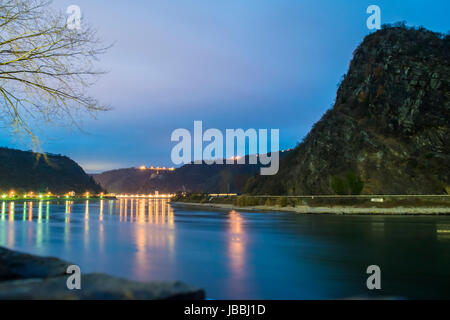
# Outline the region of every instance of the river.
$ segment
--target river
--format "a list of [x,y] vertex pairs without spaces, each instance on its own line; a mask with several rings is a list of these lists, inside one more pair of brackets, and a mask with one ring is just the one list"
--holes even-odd
[[[309,215],[276,212],[212,211],[173,206],[165,199],[89,200],[76,202],[66,201],[55,202],[39,201],[1,202],[0,225],[0,246],[43,256],[53,256],[79,264],[82,272],[101,272],[140,281],[165,280],[180,280],[205,289],[208,299],[306,299],[381,298],[405,299],[418,298],[450,298],[450,216],[397,216],[367,215],[363,216]],[[366,281],[369,276],[366,272],[368,265],[378,265],[381,270],[381,290],[367,290]]]

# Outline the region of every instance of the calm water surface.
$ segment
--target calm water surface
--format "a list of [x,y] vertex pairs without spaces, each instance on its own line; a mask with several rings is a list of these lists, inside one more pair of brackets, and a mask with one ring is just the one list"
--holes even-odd
[[[141,281],[162,280],[181,280],[205,289],[208,299],[326,299],[377,296],[405,298],[450,298],[450,216],[421,217],[306,215],[286,213],[259,213],[191,210],[172,206],[165,200],[123,200],[114,200],[71,202],[1,202],[0,225],[0,246],[40,255],[57,257],[77,263],[84,272],[102,272]],[[373,264],[380,265],[382,272],[382,290],[374,294],[366,288],[366,267]]]

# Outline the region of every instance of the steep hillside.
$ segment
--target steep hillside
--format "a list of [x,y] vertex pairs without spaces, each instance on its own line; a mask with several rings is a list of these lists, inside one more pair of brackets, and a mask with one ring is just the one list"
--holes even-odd
[[104,188],[109,192],[118,193],[139,193],[144,194],[156,191],[163,193],[173,193],[181,191],[194,192],[208,192],[212,193],[223,192],[242,192],[248,178],[253,175],[259,170],[259,166],[255,165],[223,165],[189,164],[177,169],[174,171],[162,171],[158,173],[150,170],[141,170],[137,168],[128,168],[109,171],[99,174],[93,175],[94,179]]
[[[258,177],[249,181],[245,192],[255,194],[280,194],[299,195],[345,193],[382,194],[442,194],[450,189],[450,38],[422,29],[416,30],[403,27],[388,27],[367,36],[355,52],[348,71],[339,88],[334,106],[315,125],[303,142],[281,163],[280,170],[276,176]],[[354,192],[344,186],[349,175],[355,185],[361,182],[362,191],[356,186]]]
[[[191,164],[185,165],[171,172],[163,171],[159,173],[149,170],[141,170],[137,168],[120,169],[109,171],[99,174],[93,175],[94,179],[101,185],[110,192],[119,193],[152,193],[157,190],[160,192],[173,192],[184,191],[189,192],[230,193],[241,193],[243,190],[248,179],[253,176],[259,173],[260,165],[252,165],[248,164],[238,165],[209,165],[204,164]],[[280,153],[280,160],[289,153],[289,152]],[[248,163],[248,156],[245,161]]]
[[94,180],[109,192],[116,193],[144,193],[143,187],[146,183],[152,176],[152,172],[148,170],[141,170],[137,168],[123,168],[104,172],[100,174],[93,174],[92,176]]
[[0,148],[0,191],[7,192],[13,189],[17,192],[42,192],[63,193],[73,191],[80,193],[88,191],[94,193],[101,192],[101,188],[91,177],[87,175],[79,165],[68,157],[48,154],[46,158],[41,154],[27,151],[23,151],[5,148]]
[[259,173],[260,166],[247,164],[243,165],[221,165],[193,164],[185,165],[168,175],[160,176],[153,176],[144,186],[145,190],[158,190],[166,192],[175,192],[179,191],[194,192],[225,193],[242,193],[247,179],[258,172]]

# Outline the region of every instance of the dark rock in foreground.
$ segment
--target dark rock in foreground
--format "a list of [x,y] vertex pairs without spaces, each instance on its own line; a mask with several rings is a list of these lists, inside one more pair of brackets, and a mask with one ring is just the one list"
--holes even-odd
[[65,275],[66,273],[67,267],[73,263],[63,261],[56,258],[46,257],[40,257],[10,250],[0,247],[0,281],[16,279],[39,278],[45,278]]
[[81,274],[81,290],[68,290],[67,285],[67,280],[70,275],[66,274],[67,267],[72,264],[55,258],[45,258],[17,252],[0,247],[0,299],[22,299],[81,300],[126,299],[156,300],[165,299],[205,299],[204,291],[178,281],[170,282],[160,282],[142,283],[114,277],[102,274]]
[[131,299],[149,300],[174,299],[204,299],[205,296],[203,290],[194,288],[186,284],[179,282],[161,282],[141,283],[124,279],[117,278],[102,274],[88,274],[81,277],[81,290],[68,290],[66,284],[67,276],[62,276],[43,279],[29,279],[0,282],[0,299],[46,299],[78,300]]

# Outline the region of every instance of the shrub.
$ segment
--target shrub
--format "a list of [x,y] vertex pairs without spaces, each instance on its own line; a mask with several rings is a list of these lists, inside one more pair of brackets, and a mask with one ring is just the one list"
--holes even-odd
[[242,196],[238,196],[236,202],[237,205],[242,207],[247,206],[252,206],[260,204],[258,198],[245,195],[240,195]]
[[243,195],[241,197],[240,195],[237,199],[237,205],[242,207],[246,205],[246,199],[247,197]]
[[346,193],[346,188],[345,183],[341,177],[335,175],[335,176],[332,177],[331,180],[330,184],[331,188],[335,194],[340,195],[345,195]]
[[330,186],[334,193],[338,195],[358,195],[363,191],[364,184],[362,180],[359,175],[356,175],[353,171],[349,171],[343,176],[338,176],[336,175],[332,177],[330,182]]
[[349,191],[350,195],[358,195],[362,192],[364,184],[359,175],[358,177],[354,172],[350,171],[346,173],[346,181]]
[[294,198],[289,198],[288,201],[288,205],[292,207],[295,207],[297,204],[297,200]]
[[279,197],[277,200],[277,205],[278,205],[282,207],[286,207],[287,205],[287,198],[285,197]]

